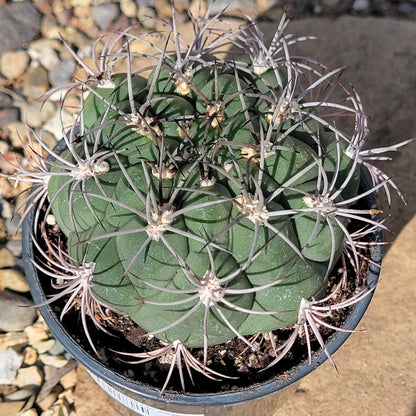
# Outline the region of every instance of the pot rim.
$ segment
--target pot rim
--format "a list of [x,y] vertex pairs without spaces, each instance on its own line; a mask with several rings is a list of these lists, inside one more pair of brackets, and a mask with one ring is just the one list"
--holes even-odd
[[[311,365],[307,359],[283,374],[278,373],[266,381],[237,389],[223,392],[213,393],[164,392],[162,398],[158,388],[128,378],[107,367],[95,357],[82,348],[67,331],[53,311],[51,305],[43,304],[38,309],[53,335],[76,360],[82,364],[93,374],[116,388],[139,396],[140,398],[183,406],[201,407],[222,406],[231,405],[261,398],[283,389],[297,382],[324,363],[328,359],[326,354],[322,351],[312,359]],[[34,250],[31,233],[34,221],[34,209],[32,209],[23,222],[22,231],[23,262],[26,275],[35,305],[44,303],[46,299],[38,276],[38,272],[32,261]],[[374,290],[356,304],[342,326],[343,329],[354,330],[363,316],[370,302],[374,292]],[[369,265],[367,276],[367,286],[371,288],[375,287],[379,278],[382,256],[382,247],[379,243],[371,253],[372,261]],[[336,352],[352,333],[338,331],[329,337],[326,343],[326,347],[331,355]],[[370,209],[377,209],[374,193],[366,197]],[[379,229],[373,232],[374,241],[379,242],[383,241],[382,231]],[[361,185],[367,190],[370,186],[367,177],[361,171]],[[373,218],[380,222],[380,218],[377,213]]]

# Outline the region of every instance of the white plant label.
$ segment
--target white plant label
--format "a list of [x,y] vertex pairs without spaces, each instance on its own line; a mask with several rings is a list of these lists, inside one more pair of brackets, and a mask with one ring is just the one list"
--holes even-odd
[[145,416],[204,416],[204,414],[191,414],[177,413],[161,410],[148,405],[146,405],[134,399],[119,391],[97,376],[89,371],[88,372],[93,379],[104,391],[121,404],[139,414]]

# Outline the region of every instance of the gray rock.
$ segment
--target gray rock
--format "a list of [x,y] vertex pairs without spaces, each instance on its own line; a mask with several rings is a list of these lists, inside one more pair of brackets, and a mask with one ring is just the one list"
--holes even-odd
[[76,68],[76,64],[73,60],[69,59],[65,59],[56,66],[51,70],[50,70],[48,75],[49,77],[49,81],[52,86],[57,86],[65,84],[69,82]]
[[370,4],[371,3],[367,0],[355,0],[352,7],[354,11],[359,12],[363,11],[369,8]]
[[36,310],[33,306],[33,302],[29,300],[25,297],[9,291],[5,290],[0,292],[0,314],[1,318],[0,323],[0,330],[7,332],[12,331],[20,331],[33,323],[36,317]]
[[96,25],[102,30],[107,29],[110,24],[117,19],[118,15],[119,17],[120,10],[117,4],[113,3],[104,3],[93,7],[92,13],[93,19]]
[[41,15],[33,4],[32,2],[24,1],[22,2],[15,2],[3,5],[0,8],[0,55],[7,51],[13,50],[19,48],[24,44],[29,42],[36,38],[40,32]]
[[4,108],[9,107],[13,104],[13,101],[10,95],[6,94],[7,93],[0,92],[0,108]]
[[23,356],[19,354],[12,348],[8,348],[0,352],[0,384],[9,384],[13,381],[16,376],[17,372],[21,365],[23,360]]
[[412,17],[414,15],[416,10],[414,6],[408,2],[402,2],[404,3],[400,3],[398,7],[398,12],[403,15],[408,17]]
[[17,121],[20,119],[20,113],[18,108],[14,107],[9,107],[11,108],[6,108],[0,109],[0,127],[4,126],[12,122]]

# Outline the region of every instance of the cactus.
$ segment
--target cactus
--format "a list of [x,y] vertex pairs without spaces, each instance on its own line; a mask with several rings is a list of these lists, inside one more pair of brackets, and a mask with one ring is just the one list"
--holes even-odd
[[[58,292],[48,303],[67,295],[62,316],[75,304],[80,305],[84,329],[91,345],[95,349],[86,318],[105,331],[96,312],[107,308],[122,316],[127,315],[149,336],[160,340],[156,350],[128,354],[143,362],[172,353],[190,367],[212,378],[228,376],[207,368],[208,347],[237,338],[255,350],[252,334],[270,334],[281,328],[293,328],[291,338],[275,348],[276,358],[270,365],[280,361],[302,331],[315,336],[327,353],[318,328],[330,311],[350,306],[374,290],[361,284],[359,272],[366,243],[359,242],[377,228],[386,228],[373,217],[381,212],[354,206],[371,192],[384,189],[389,199],[389,186],[395,183],[369,162],[372,152],[361,150],[368,131],[366,117],[357,92],[340,84],[341,68],[331,71],[309,58],[291,57],[290,45],[310,39],[283,34],[288,21],[285,14],[269,47],[255,21],[237,25],[218,16],[207,16],[193,19],[195,34],[191,44],[186,44],[175,24],[163,23],[168,33],[161,44],[160,35],[126,32],[110,36],[104,44],[95,73],[87,67],[88,79],[67,84],[63,97],[79,92],[82,104],[73,126],[63,131],[64,150],[48,150],[38,135],[31,133],[31,159],[35,172],[16,164],[15,179],[32,181],[36,197],[31,206],[39,204],[32,236],[40,254],[34,265],[51,278]],[[329,295],[328,284],[338,260],[356,270],[353,277],[346,275]],[[352,298],[344,299],[343,290],[355,278],[363,287]],[[366,169],[373,180],[370,191],[360,190],[360,169]],[[132,43],[146,45],[153,53],[135,52]],[[340,128],[335,120],[342,117],[351,120],[350,127]],[[360,232],[350,230],[350,222],[358,219],[363,227]],[[196,348],[203,349],[202,362],[189,352]],[[223,48],[230,43],[237,53],[224,55]],[[378,150],[378,153],[397,149],[402,144]],[[51,237],[51,230],[59,230],[59,237]],[[36,151],[33,143],[39,143],[43,151]],[[75,60],[87,68],[72,50]],[[114,70],[122,64],[124,68],[120,73]]]

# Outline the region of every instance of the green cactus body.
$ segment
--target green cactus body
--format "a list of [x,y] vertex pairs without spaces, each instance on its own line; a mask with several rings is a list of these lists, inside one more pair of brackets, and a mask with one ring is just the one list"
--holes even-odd
[[[128,314],[138,325],[164,342],[179,340],[191,348],[227,342],[237,334],[249,335],[292,325],[297,321],[301,299],[319,298],[324,295],[330,273],[344,246],[346,219],[333,217],[334,206],[347,200],[357,193],[359,178],[356,163],[345,154],[348,143],[339,137],[306,106],[301,109],[302,100],[296,101],[296,96],[280,99],[287,91],[284,85],[289,79],[286,62],[259,75],[245,62],[216,60],[212,55],[184,56],[189,71],[173,70],[176,54],[164,56],[148,78],[120,74],[114,77],[112,88],[96,87],[83,102],[83,128],[91,151],[107,152],[108,170],[77,180],[70,172],[53,168],[53,172],[62,172],[62,176],[52,176],[47,189],[57,223],[68,238],[71,257],[97,263],[93,286],[94,293],[107,305],[122,314]],[[71,152],[66,151],[60,156],[76,166],[77,161]],[[79,145],[74,148],[81,159],[86,157],[85,147]]]

